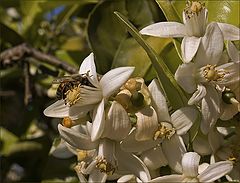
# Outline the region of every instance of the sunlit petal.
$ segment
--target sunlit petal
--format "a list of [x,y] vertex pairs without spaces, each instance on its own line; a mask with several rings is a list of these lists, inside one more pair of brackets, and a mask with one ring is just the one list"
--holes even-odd
[[233,62],[236,62],[240,60],[240,52],[236,47],[231,41],[228,41],[227,47],[229,56]]
[[43,115],[50,117],[61,118],[68,117],[69,115],[69,106],[65,104],[64,100],[59,100],[57,101],[51,105],[46,108],[43,113],[45,114]]
[[62,138],[68,143],[72,146],[79,149],[85,150],[89,150],[93,149],[97,147],[97,143],[91,142],[91,141],[90,137],[86,135],[74,130],[70,128],[67,128],[59,124],[58,127],[59,132]]
[[161,91],[159,83],[156,79],[153,79],[151,83],[150,83],[148,87],[151,94],[152,100],[152,105],[156,112],[157,113],[158,121],[170,121],[170,117],[169,115],[167,103],[165,98]]
[[194,81],[195,66],[193,63],[187,63],[189,64],[184,64],[180,65],[176,71],[175,76],[175,78],[180,85],[185,91],[189,93],[193,93],[197,88],[196,83],[195,79]]
[[239,28],[233,25],[225,23],[217,23],[223,34],[224,40],[228,40],[232,41],[236,40],[240,40],[240,33],[239,35],[240,30]]
[[103,133],[103,137],[106,137],[115,140],[119,141],[126,137],[130,131],[131,127],[131,123],[130,122],[129,117],[125,109],[120,104],[115,101],[114,101],[111,106],[109,110],[105,124],[105,128]]
[[219,162],[209,165],[208,168],[203,171],[198,177],[200,182],[212,182],[218,179],[227,174],[232,170],[233,166],[232,162],[228,161],[223,161]]
[[186,134],[189,129],[190,129],[192,125],[195,121],[196,120],[198,115],[198,111],[195,108],[191,107],[183,107],[174,112],[171,116],[172,121],[171,119],[173,125],[176,130],[177,134],[180,135]]
[[168,182],[183,182],[183,181],[185,177],[183,175],[179,175],[173,174],[174,175],[169,175],[158,177],[148,182],[150,183],[152,183],[165,182],[163,183]]
[[198,169],[200,158],[200,157],[197,153],[193,152],[189,152],[185,154],[184,155],[182,159],[182,162],[183,174],[188,177],[196,177],[198,174]]
[[105,120],[104,105],[104,98],[97,106],[94,110],[93,113],[93,122],[91,134],[91,140],[94,141],[98,139],[99,139],[103,132],[105,124]]
[[201,36],[200,38],[194,37],[184,37],[181,44],[181,48],[183,60],[184,63],[189,63],[193,58],[197,52],[199,46],[201,41]]
[[197,87],[197,91],[195,91],[190,99],[189,98],[188,105],[191,105],[196,104],[201,101],[204,96],[205,98],[206,93],[207,93],[206,89],[203,85],[199,84]]
[[120,68],[113,69],[108,72],[101,78],[100,83],[102,91],[104,97],[107,98],[110,96],[124,84],[129,78],[133,72],[134,71],[134,67],[118,67]]
[[144,28],[140,31],[141,34],[153,36],[160,37],[184,37],[186,34],[185,26],[183,24],[176,22],[160,22],[148,26]]

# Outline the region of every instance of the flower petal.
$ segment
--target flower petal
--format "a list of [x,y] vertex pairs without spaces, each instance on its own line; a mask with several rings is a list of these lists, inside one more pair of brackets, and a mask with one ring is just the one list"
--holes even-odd
[[153,36],[160,37],[184,37],[186,34],[185,26],[183,24],[176,22],[160,22],[148,26],[144,28],[140,31],[141,34]]
[[222,135],[216,130],[214,130],[214,129],[210,131],[208,135],[208,141],[211,148],[213,152],[214,155],[220,148],[223,144],[224,143],[224,139]]
[[149,183],[152,183],[165,182],[163,183],[168,182],[183,182],[183,181],[185,177],[182,175],[178,175],[174,174],[172,175],[167,175],[159,177],[156,178],[149,181]]
[[182,135],[186,134],[189,129],[190,129],[192,125],[195,121],[196,120],[198,115],[198,111],[195,108],[191,107],[183,107],[174,112],[171,116],[172,120],[171,120],[173,125],[175,128],[178,135]]
[[70,128],[67,128],[59,124],[58,127],[59,132],[62,138],[68,143],[72,146],[79,149],[84,150],[90,150],[96,148],[98,144],[96,143],[98,142],[91,142],[91,141],[90,137],[75,130]]
[[91,134],[91,140],[94,141],[95,141],[100,138],[103,132],[105,124],[105,120],[104,105],[104,98],[97,106],[94,110],[93,113],[93,118]]
[[150,170],[155,170],[161,167],[161,166],[165,166],[169,163],[168,162],[162,150],[161,146],[158,146],[143,152],[140,157],[146,165]]
[[59,100],[57,101],[51,105],[46,108],[43,113],[45,114],[43,115],[50,117],[61,118],[68,117],[69,115],[69,106],[65,104],[64,100]]
[[233,25],[224,23],[217,23],[222,32],[224,39],[224,40],[228,40],[232,41],[236,40],[240,40],[240,33],[239,35],[240,30],[239,28]]
[[189,98],[188,105],[192,105],[197,104],[201,99],[202,101],[203,96],[204,98],[207,92],[206,93],[206,89],[203,85],[199,84],[197,87],[197,91],[195,91],[190,99]]
[[240,77],[240,61],[237,62],[232,62],[221,65],[217,67],[216,66],[216,70],[222,71],[226,73],[223,78],[222,80],[216,82],[220,85],[224,85],[225,86],[236,83],[239,83]]
[[218,23],[210,23],[207,28],[206,32],[202,40],[195,58],[195,63],[200,67],[204,66],[208,64],[214,65],[218,63],[221,57],[223,50],[223,38],[222,33],[220,29],[217,24]]
[[193,152],[189,152],[185,154],[184,155],[182,159],[182,162],[183,174],[188,177],[196,177],[198,174],[198,169],[200,158],[200,157],[197,153]]
[[110,96],[117,90],[126,82],[133,72],[134,71],[134,67],[118,67],[120,68],[113,69],[108,72],[101,78],[100,83],[102,89],[103,95],[106,99],[107,98]]
[[68,149],[68,148],[65,141],[62,138],[60,142],[60,143],[56,145],[53,145],[50,150],[49,154],[52,154],[54,157],[62,159],[66,159],[71,157],[75,155]]
[[214,87],[210,86],[206,86],[207,92],[206,96],[202,99],[201,108],[202,114],[201,129],[204,134],[207,134],[209,131],[215,124],[220,115],[220,101],[221,97],[217,90]]
[[151,94],[152,100],[152,105],[155,110],[157,114],[158,119],[159,123],[161,121],[166,121],[170,122],[170,117],[169,115],[167,103],[165,98],[161,91],[159,83],[157,79],[153,79],[151,83],[150,83],[148,87]]
[[189,63],[193,58],[197,52],[199,46],[201,41],[201,36],[200,38],[196,37],[184,37],[181,44],[181,48],[183,60],[184,63]]
[[162,144],[162,148],[165,155],[168,161],[169,166],[175,171],[179,173],[182,173],[182,168],[181,163],[183,155],[186,153],[186,149],[183,141],[181,137],[175,134],[169,140],[167,139],[164,140]]
[[233,166],[232,162],[228,161],[222,161],[220,162],[219,162],[209,165],[207,169],[206,169],[199,175],[198,176],[200,182],[212,182],[218,179],[227,174],[232,170]]
[[92,81],[92,84],[97,87],[98,85],[99,87],[99,83],[97,78],[96,67],[94,61],[94,54],[92,53],[90,53],[89,56],[86,57],[83,61],[81,65],[79,70],[79,74],[84,74],[89,73],[89,75]]
[[117,183],[125,183],[126,181],[126,183],[130,182],[130,181],[135,179],[135,176],[132,174],[127,174],[129,175],[124,175],[120,177],[117,181]]
[[136,137],[135,135],[136,140],[141,141],[143,141],[153,139],[154,135],[157,130],[158,126],[158,122],[157,115],[154,109],[149,107],[146,107],[144,108],[135,114],[137,116],[136,133]]
[[233,62],[235,62],[240,60],[240,52],[239,51],[234,44],[230,41],[228,41],[227,47],[229,56]]
[[137,129],[133,128],[129,135],[122,141],[120,145],[123,150],[127,152],[141,152],[147,150],[156,146],[160,143],[160,140],[151,140],[141,141],[137,141],[135,137],[136,135],[136,130]]
[[189,64],[184,64],[180,65],[176,71],[175,75],[175,79],[184,90],[189,93],[193,93],[196,89],[197,88],[196,83],[194,79],[195,67],[194,63],[187,63]]
[[98,169],[94,169],[90,174],[88,179],[88,183],[94,183],[98,182],[101,183],[105,183],[107,179],[107,174],[105,173],[100,172]]
[[129,118],[129,117],[126,111],[118,102],[114,101],[111,106],[109,111],[107,117],[105,124],[105,128],[102,137],[106,137],[111,139],[114,140],[120,141],[121,140],[127,136],[131,129],[131,124]]
[[144,182],[148,182],[150,179],[150,174],[146,166],[137,156],[130,153],[129,153],[122,151],[119,145],[116,145],[116,156],[118,160],[119,170],[127,171],[125,170],[131,171],[129,172],[135,175],[135,176],[139,178]]

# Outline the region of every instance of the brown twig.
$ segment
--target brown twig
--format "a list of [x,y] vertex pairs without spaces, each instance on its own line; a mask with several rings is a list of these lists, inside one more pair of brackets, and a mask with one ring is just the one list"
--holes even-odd
[[43,62],[57,67],[60,69],[62,69],[72,74],[76,73],[78,72],[77,68],[76,68],[57,58],[55,56],[44,53],[36,49],[31,47],[25,43],[22,44],[6,50],[1,53],[0,54],[0,64],[1,68],[4,68],[26,58],[27,58],[31,57]]
[[24,103],[26,106],[31,102],[32,98],[31,84],[30,79],[31,79],[30,77],[29,68],[29,64],[28,62],[24,62],[23,66],[23,70],[25,83],[25,88],[24,99]]

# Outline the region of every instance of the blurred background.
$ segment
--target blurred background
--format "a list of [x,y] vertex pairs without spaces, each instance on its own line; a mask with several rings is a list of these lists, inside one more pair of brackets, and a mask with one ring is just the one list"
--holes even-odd
[[[156,76],[146,53],[128,33],[115,16],[114,11],[120,12],[128,18],[136,28],[140,29],[155,22],[168,20],[182,22],[181,14],[185,6],[185,1],[137,0],[0,0],[0,7],[0,124],[0,182],[79,182],[73,169],[78,159],[74,156],[61,156],[61,151],[55,150],[59,143],[59,137],[56,125],[63,119],[46,118],[43,114],[43,110],[49,105],[56,101],[55,96],[56,88],[51,86],[53,78],[65,75],[76,73],[83,59],[93,50],[98,74],[105,74],[109,69],[121,66],[136,66],[134,76],[143,77],[147,83]],[[166,63],[173,74],[182,62],[178,51],[180,47],[181,40],[163,39],[151,37],[145,37],[147,42],[160,56]],[[239,26],[239,5],[237,1],[220,1],[211,1],[208,8],[212,10],[208,19],[217,21],[226,22]],[[178,96],[171,84],[164,75],[160,78],[172,96]],[[170,99],[172,106],[178,107],[178,97]]]

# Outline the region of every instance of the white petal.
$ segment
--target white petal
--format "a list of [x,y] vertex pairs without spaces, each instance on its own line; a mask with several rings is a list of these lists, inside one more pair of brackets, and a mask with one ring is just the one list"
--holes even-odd
[[95,182],[101,183],[105,183],[107,179],[107,174],[105,173],[101,173],[98,169],[94,169],[90,174],[88,179],[88,183],[97,183]]
[[183,174],[188,177],[196,177],[198,174],[198,169],[200,158],[200,157],[197,153],[193,152],[189,152],[185,154],[184,155],[182,159],[182,162]]
[[240,33],[239,35],[240,30],[239,28],[233,25],[224,23],[218,23],[218,25],[221,30],[223,34],[224,40],[228,40],[232,41],[236,40],[240,40]]
[[129,117],[126,111],[118,102],[114,101],[111,106],[109,110],[105,124],[105,128],[102,137],[106,137],[111,139],[114,140],[120,141],[121,140],[127,136],[131,129],[131,124],[129,118]]
[[64,100],[59,100],[57,101],[51,105],[46,108],[43,113],[45,114],[43,115],[50,117],[61,118],[68,117],[69,115],[69,106],[65,105]]
[[189,63],[193,58],[197,52],[199,46],[201,41],[201,36],[200,38],[194,37],[184,37],[181,44],[181,48],[183,60],[184,63]]
[[162,148],[165,155],[168,161],[169,166],[175,171],[179,173],[182,173],[182,169],[181,162],[183,156],[186,152],[186,149],[183,141],[182,138],[175,134],[169,140],[167,139],[164,140],[162,144]]
[[176,130],[178,135],[182,135],[186,134],[189,129],[190,129],[192,125],[195,121],[196,120],[198,115],[198,111],[195,108],[191,107],[185,107],[181,108],[176,111],[171,115],[172,123]]
[[220,115],[220,101],[221,97],[217,90],[213,87],[211,86],[207,86],[206,89],[207,89],[207,93],[205,97],[202,99],[201,108],[202,114],[201,129],[204,134],[207,134],[209,131],[215,124]]
[[172,175],[167,175],[159,177],[156,178],[151,180],[151,181],[148,182],[150,183],[152,183],[165,182],[163,183],[168,182],[183,182],[183,181],[185,177],[182,175],[178,175],[174,174]]
[[207,92],[206,93],[206,88],[202,85],[199,84],[197,87],[197,92],[196,90],[190,99],[189,98],[188,105],[192,105],[197,104],[201,99],[202,101],[203,96],[204,98],[205,96]]
[[135,176],[132,174],[128,174],[130,175],[125,175],[121,177],[117,180],[117,183],[126,183],[130,182],[130,181],[135,179]]
[[140,31],[141,34],[154,36],[159,37],[184,37],[186,35],[185,26],[183,24],[176,22],[160,22],[148,26],[144,28]]
[[145,164],[136,156],[130,153],[129,153],[122,151],[118,144],[117,146],[116,144],[116,156],[118,160],[119,170],[123,170],[125,171],[127,170],[134,174],[135,176],[139,178],[144,182],[148,182],[150,179],[150,175],[148,170]]
[[220,70],[221,72],[221,70],[226,73],[223,78],[222,80],[216,82],[220,85],[224,85],[225,86],[236,83],[239,83],[240,77],[240,61],[237,62],[232,62],[216,67],[216,70]]
[[70,128],[67,128],[59,124],[58,127],[59,132],[62,138],[68,143],[72,146],[79,149],[85,150],[89,150],[93,149],[97,147],[97,143],[91,141],[90,137],[84,134],[80,133],[79,132],[74,130]]
[[68,148],[65,141],[62,139],[61,139],[60,143],[55,146],[55,145],[52,146],[49,153],[50,155],[51,153],[54,157],[62,159],[66,159],[71,157],[75,155],[68,149]]
[[134,67],[118,67],[120,68],[113,69],[108,72],[101,78],[100,83],[102,89],[103,95],[106,99],[107,98],[110,96],[124,84],[129,78],[133,72],[134,71]]
[[208,165],[210,166],[198,176],[200,182],[212,182],[218,179],[227,174],[232,170],[233,166],[232,162],[228,161],[222,161],[214,164]]
[[120,144],[122,149],[127,152],[141,152],[147,150],[156,146],[160,143],[160,140],[153,140],[142,141],[138,141],[135,139],[136,133],[136,129],[134,128],[128,136],[123,140],[121,144]]
[[150,170],[155,170],[161,167],[161,166],[165,166],[169,163],[168,162],[162,150],[161,146],[156,146],[158,147],[155,147],[149,150],[143,152],[140,157],[146,165]]
[[157,114],[158,120],[159,122],[163,121],[167,121],[170,122],[170,117],[169,115],[167,103],[165,98],[161,91],[159,83],[157,79],[153,79],[151,83],[150,83],[148,87],[151,94],[152,100],[152,105],[155,110]]
[[104,98],[97,106],[94,110],[93,113],[93,118],[91,136],[91,140],[94,141],[95,141],[100,138],[103,132],[105,124],[105,120],[104,105]]
[[214,65],[218,63],[221,57],[223,49],[223,38],[222,33],[220,29],[217,24],[218,23],[210,23],[207,28],[206,32],[202,40],[195,58],[195,63],[200,67],[204,66],[208,64]]
[[228,48],[228,52],[229,56],[233,62],[239,61],[240,59],[240,52],[239,51],[234,44],[230,41],[228,41],[227,48]]
[[222,106],[223,110],[220,117],[221,120],[230,120],[235,115],[238,113],[238,108],[234,105],[222,103]]
[[141,141],[153,139],[154,135],[157,130],[158,126],[158,122],[157,115],[154,109],[149,107],[145,107],[135,114],[137,116],[136,133],[136,137],[135,135],[136,140]]
[[196,83],[194,79],[195,67],[194,63],[187,63],[189,64],[184,64],[180,65],[176,71],[175,75],[175,79],[184,90],[189,93],[193,93],[196,89],[197,88]]
[[210,165],[207,163],[201,163],[203,164],[199,165],[198,170],[198,174],[200,174],[206,169],[208,169],[206,168]]
[[99,84],[97,77],[96,69],[94,61],[94,54],[92,53],[90,53],[89,56],[86,57],[83,61],[81,65],[79,70],[79,74],[84,74],[89,73],[89,75],[93,83],[92,83],[94,86],[98,86]]
[[74,105],[70,107],[69,112],[69,117],[73,120],[79,119],[80,118],[84,118],[86,116],[88,112],[94,109],[94,105],[78,106]]

